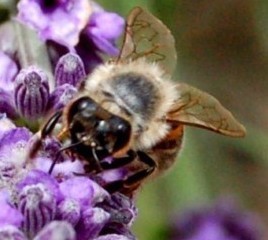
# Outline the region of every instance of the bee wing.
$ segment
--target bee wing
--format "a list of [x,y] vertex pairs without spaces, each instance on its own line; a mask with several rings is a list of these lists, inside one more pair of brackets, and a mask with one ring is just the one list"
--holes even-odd
[[207,129],[226,135],[234,137],[241,137],[245,136],[246,132],[244,126],[237,121],[234,117],[231,112],[224,108],[218,100],[212,96],[202,91],[190,86],[186,84],[179,84],[176,86],[179,96],[176,102],[167,116],[167,121],[177,121],[188,125],[192,125]]
[[125,34],[121,51],[118,60],[129,60],[127,59],[135,60],[139,58],[144,57],[151,62],[158,62],[166,73],[171,74],[175,68],[177,56],[176,57],[175,41],[169,29],[158,19],[148,12],[139,7],[137,7],[132,10],[128,16],[126,26]]

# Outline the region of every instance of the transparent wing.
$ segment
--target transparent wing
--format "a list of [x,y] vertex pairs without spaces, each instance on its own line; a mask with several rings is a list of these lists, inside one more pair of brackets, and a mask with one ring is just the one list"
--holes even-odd
[[147,12],[139,7],[135,7],[130,13],[127,19],[126,29],[122,48],[119,56],[119,60],[127,60],[129,59],[134,60],[142,57],[146,57],[150,62],[158,62],[161,66],[168,74],[172,74],[175,68],[176,64],[176,55],[175,42],[173,37],[169,29],[158,19],[151,14]]
[[217,99],[210,95],[186,84],[179,84],[176,86],[179,96],[176,102],[167,116],[167,121],[177,121],[188,125],[192,125],[207,129],[226,135],[234,137],[241,137],[245,136],[246,132],[244,126],[237,121],[234,117],[230,111],[223,107]]

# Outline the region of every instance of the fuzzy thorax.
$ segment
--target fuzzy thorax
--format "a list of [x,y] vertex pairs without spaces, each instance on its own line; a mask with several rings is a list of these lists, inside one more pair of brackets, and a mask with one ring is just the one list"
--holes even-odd
[[132,146],[136,149],[144,149],[149,148],[164,138],[170,128],[165,121],[165,117],[177,97],[177,93],[175,89],[175,84],[170,80],[170,76],[166,75],[157,63],[150,63],[143,59],[138,60],[118,63],[114,62],[109,62],[100,66],[89,76],[84,85],[84,88],[81,94],[90,96],[104,108],[113,114],[118,115],[130,121],[132,125],[133,133],[133,141]]

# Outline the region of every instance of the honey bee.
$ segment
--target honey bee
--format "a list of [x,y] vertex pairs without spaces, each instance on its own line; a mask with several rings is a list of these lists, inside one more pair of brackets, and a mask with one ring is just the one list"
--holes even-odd
[[[78,95],[61,111],[54,114],[39,132],[39,138],[29,155],[33,156],[42,139],[51,134],[57,122],[61,121],[62,129],[58,135],[59,139],[68,138],[71,144],[63,149],[68,149],[87,162],[89,171],[97,173],[110,169],[116,169],[122,167],[129,169],[130,175],[123,179],[107,184],[106,189],[111,192],[118,191],[132,193],[146,179],[150,176],[159,174],[170,168],[175,161],[181,147],[184,130],[184,126],[189,125],[207,129],[225,135],[233,137],[243,137],[246,129],[233,116],[230,112],[221,105],[217,99],[210,95],[186,84],[171,81],[171,75],[176,65],[176,52],[174,39],[169,29],[159,20],[151,14],[139,7],[135,7],[130,13],[127,20],[123,44],[119,57],[98,66],[81,84]],[[113,158],[112,162],[102,161],[109,156]],[[49,171],[53,171],[53,165]]]

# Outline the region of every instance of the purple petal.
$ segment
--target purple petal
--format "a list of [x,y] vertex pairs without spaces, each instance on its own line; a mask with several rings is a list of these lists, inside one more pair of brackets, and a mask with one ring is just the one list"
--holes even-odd
[[[75,176],[76,173],[80,174],[84,174],[85,173],[84,171],[83,164],[82,162],[78,160],[74,161],[69,160],[65,160],[64,162],[57,163],[54,167],[51,175],[59,182],[62,182]],[[35,168],[44,171],[44,172],[48,172],[51,166],[52,162],[53,161],[49,158],[43,157],[37,157],[34,162]]]
[[242,209],[238,208],[233,200],[234,199],[226,199],[222,200],[215,206],[215,210],[214,214],[217,215],[223,227],[228,234],[239,237],[242,239],[250,238],[254,239],[260,239],[259,235],[261,231],[260,228],[262,226],[259,218],[254,214],[255,213],[242,211]]
[[111,213],[111,218],[109,222],[113,222],[123,224],[129,226],[130,226],[136,217],[137,215],[137,210],[132,199],[124,195],[119,193],[114,193],[116,194],[112,194],[110,198],[106,198],[103,202],[100,202],[97,206],[102,208],[107,212]]
[[0,140],[4,134],[10,130],[16,128],[15,124],[5,115],[7,114],[0,114]]
[[[16,112],[16,108],[14,107],[13,94],[4,90],[1,87],[0,89],[0,97],[1,95],[0,102],[0,113],[5,113],[9,118],[14,119],[18,117],[18,114]],[[0,86],[5,86],[4,84]]]
[[26,160],[26,156],[27,154],[26,150],[27,146],[27,143],[30,138],[32,134],[31,133],[28,129],[24,128],[15,128],[8,131],[3,134],[0,143],[0,159],[4,165],[5,164],[8,163],[5,167],[3,164],[4,169],[7,167],[8,169],[12,166],[18,168],[22,168]]
[[18,171],[18,168],[15,167],[17,166],[13,163],[3,159],[3,155],[1,156],[0,157],[0,178],[3,182],[12,181],[12,179],[14,179]]
[[79,223],[76,228],[77,234],[78,234],[77,239],[84,240],[93,239],[98,236],[98,235],[110,217],[110,214],[104,211],[103,209],[99,208],[90,208],[83,211],[82,217]]
[[37,235],[33,240],[76,240],[75,232],[73,228],[68,222],[62,221],[53,221],[44,227]]
[[134,240],[131,238],[129,238],[123,235],[113,234],[107,234],[109,235],[105,235],[94,239],[95,240]]
[[[42,148],[38,152],[32,162],[35,168],[44,172],[48,172],[56,157],[57,159],[57,163],[54,167],[51,175],[59,182],[61,182],[75,176],[75,173],[81,174],[85,174],[84,168],[84,164],[79,160],[70,159],[66,154],[62,153],[63,154],[58,154],[62,146],[60,142],[55,138],[47,137],[42,143]],[[36,134],[29,140],[28,146],[34,147],[40,139]]]
[[52,110],[58,110],[62,109],[65,105],[71,101],[77,93],[77,89],[73,86],[69,84],[63,84],[55,89],[50,96],[49,99],[47,107],[48,110],[54,109]]
[[28,174],[24,179],[17,184],[17,189],[20,191],[22,191],[24,187],[41,183],[42,184],[52,193],[54,199],[55,198],[59,203],[63,198],[61,193],[59,190],[59,186],[56,180],[47,173],[44,172],[39,170],[33,170],[28,173]]
[[78,201],[77,201],[73,199],[65,199],[59,204],[57,212],[57,218],[68,222],[74,227],[76,226],[80,219],[81,215],[80,210],[81,212],[81,209]]
[[124,30],[125,22],[124,18],[115,13],[109,12],[94,12],[91,16],[89,26],[88,26],[91,30],[96,29],[95,33],[96,33],[109,40],[114,40],[118,38],[119,38],[123,31]]
[[125,23],[121,17],[114,13],[110,13],[105,11],[99,6],[96,3],[92,2],[93,9],[93,13],[90,19],[89,23],[82,33],[78,44],[75,49],[80,57],[81,57],[84,63],[87,74],[91,73],[94,68],[103,62],[101,56],[100,58],[99,51],[109,55],[114,56],[118,55],[119,51],[115,44],[116,41],[123,31]]
[[19,230],[19,229],[14,226],[10,225],[5,225],[7,226],[1,226],[0,229],[0,239],[5,240],[28,240],[24,234],[24,233]]
[[130,238],[123,235],[113,234],[109,234],[107,235],[101,236],[97,238],[93,239],[96,240],[133,240],[133,238]]
[[84,65],[81,59],[77,54],[69,53],[60,58],[56,66],[55,73],[56,84],[59,86],[64,84],[66,83],[72,85],[76,87],[86,75]]
[[[49,158],[54,159],[56,153],[60,150],[61,146],[61,144],[57,139],[48,137],[43,141],[43,147],[41,153],[42,156],[45,157]],[[62,155],[58,158],[59,163],[60,162],[64,160],[64,159]]]
[[65,198],[68,198],[77,200],[80,204],[82,206],[86,208],[92,206],[96,203],[102,201],[108,196],[108,193],[96,183],[93,181],[86,177],[75,177],[70,179],[69,179],[61,183],[60,184],[60,189]]
[[6,91],[10,91],[14,88],[13,83],[15,77],[18,72],[18,68],[16,64],[9,56],[4,53],[0,51],[0,67],[1,65],[0,72],[0,86]]
[[44,40],[53,40],[71,49],[73,47],[78,43],[79,35],[81,31],[87,23],[91,12],[90,5],[88,0],[73,0],[57,2],[57,3],[51,6],[42,4],[44,1],[28,0],[21,0],[18,5],[18,19],[22,22],[38,31],[40,37]]
[[[0,190],[0,204],[1,208],[0,215],[0,226],[9,225],[9,224],[18,227],[20,227],[24,219],[21,213],[13,206],[9,203],[9,195],[6,191],[2,190],[1,192]],[[0,237],[1,235],[1,229],[0,231]],[[1,237],[0,239],[2,239]]]
[[13,128],[13,126],[10,130],[5,132],[2,137],[0,144],[0,150],[1,152],[4,147],[11,147],[9,146],[17,143],[20,142],[28,142],[32,135],[32,133],[26,128],[22,127],[18,128]]
[[99,50],[110,55],[114,56],[118,55],[119,51],[116,47],[115,45],[115,41],[122,33],[124,29],[125,22],[123,18],[118,15],[114,13],[104,12],[94,12],[91,17],[90,22],[85,31],[87,35],[91,38]]
[[103,62],[102,58],[98,55],[96,47],[91,38],[90,40],[86,34],[81,34],[81,37],[79,42],[75,49],[80,57],[81,57],[85,66],[85,70],[87,74],[91,73],[96,66],[103,63]]
[[221,201],[215,205],[209,207],[192,210],[180,215],[175,221],[172,226],[171,231],[172,237],[169,239],[180,240],[201,240],[205,239],[212,240],[216,239],[223,240],[230,240],[241,239],[256,240],[260,239],[261,231],[262,226],[255,215],[242,211],[232,204],[234,203],[229,201]]
[[56,165],[53,171],[53,176],[58,179],[60,178],[66,180],[71,178],[75,176],[76,172],[78,174],[84,174],[85,172],[83,163],[79,160],[74,161],[68,160],[70,161],[65,161]]
[[45,110],[48,101],[49,95],[48,77],[44,72],[36,67],[32,66],[26,69],[22,69],[16,78],[15,83],[15,90],[14,94],[15,104],[18,111],[21,115],[27,119],[35,119],[41,116]]
[[[102,179],[105,183],[109,183],[115,181],[124,179],[127,175],[128,174],[128,170],[125,168],[120,168],[118,169],[114,169],[105,171],[98,174]],[[104,158],[103,162],[106,161]],[[107,157],[106,159],[108,159]]]
[[212,223],[207,223],[203,225],[201,229],[197,232],[195,233],[193,237],[187,238],[190,240],[204,240],[202,239],[211,240],[216,240],[214,239],[221,240],[234,240],[236,239],[232,237],[225,233],[221,227],[216,223],[210,222]]
[[118,234],[119,235],[127,237],[129,239],[134,240],[136,239],[134,235],[132,234],[130,230],[126,225],[114,222],[108,222],[104,227],[101,232],[100,235]]

